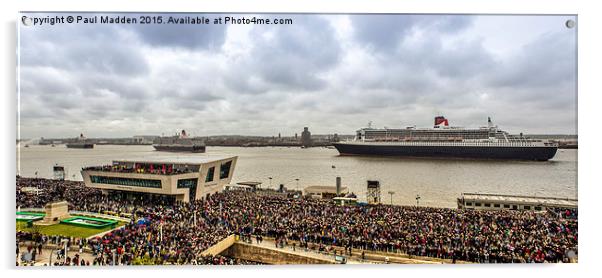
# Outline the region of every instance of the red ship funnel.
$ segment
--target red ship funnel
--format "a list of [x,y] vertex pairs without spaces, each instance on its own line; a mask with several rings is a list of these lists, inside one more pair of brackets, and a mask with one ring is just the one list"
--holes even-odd
[[434,124],[436,125],[434,126],[439,126],[443,124],[445,126],[449,126],[448,121],[445,117],[441,116],[436,116],[434,120],[435,120]]

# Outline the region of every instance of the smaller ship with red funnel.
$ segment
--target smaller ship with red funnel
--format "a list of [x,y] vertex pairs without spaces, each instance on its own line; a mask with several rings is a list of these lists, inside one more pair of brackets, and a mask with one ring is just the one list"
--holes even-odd
[[78,141],[71,143],[67,143],[66,146],[68,148],[72,148],[89,149],[94,148],[94,144],[92,143],[86,142],[87,140],[84,136],[82,132],[79,137],[76,140]]
[[182,130],[181,133],[176,133],[174,136],[162,137],[157,138],[152,146],[158,151],[177,152],[185,152],[204,153],[206,149],[204,141],[199,138],[193,138],[189,137],[185,130]]

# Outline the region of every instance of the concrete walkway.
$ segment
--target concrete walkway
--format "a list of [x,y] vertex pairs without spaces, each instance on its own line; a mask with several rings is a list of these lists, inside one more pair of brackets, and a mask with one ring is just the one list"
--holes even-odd
[[[36,259],[34,265],[39,266],[50,265],[50,263],[54,264],[57,260],[56,255],[56,249],[52,249],[44,247],[41,254],[36,255]],[[95,257],[90,252],[85,252],[79,253],[78,250],[68,250],[68,255],[72,260],[78,253],[80,258],[90,262],[91,265]],[[21,246],[20,253],[22,254],[27,251],[27,248]],[[21,261],[21,255],[18,256],[20,257],[15,259],[22,265],[23,265]],[[52,251],[52,259],[49,258]],[[60,261],[64,261],[64,258],[60,260]],[[26,265],[30,265],[29,263]]]

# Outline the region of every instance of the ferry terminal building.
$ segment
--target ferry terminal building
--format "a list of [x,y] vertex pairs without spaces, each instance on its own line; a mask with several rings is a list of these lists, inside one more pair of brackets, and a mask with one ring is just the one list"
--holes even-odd
[[170,200],[188,202],[192,200],[199,200],[221,191],[225,185],[230,184],[234,169],[236,165],[237,156],[220,158],[194,158],[195,162],[189,161],[182,161],[178,159],[143,161],[115,160],[111,165],[84,167],[81,172],[86,187],[101,189],[106,194],[119,194],[125,198],[160,198]]

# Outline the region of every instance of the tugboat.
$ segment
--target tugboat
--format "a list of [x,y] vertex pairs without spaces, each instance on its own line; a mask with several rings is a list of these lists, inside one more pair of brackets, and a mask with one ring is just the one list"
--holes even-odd
[[160,137],[155,140],[153,146],[157,151],[176,152],[182,152],[205,153],[206,149],[204,141],[199,138],[190,138],[184,129],[180,133],[173,136],[165,137]]
[[72,143],[67,143],[66,146],[68,148],[72,148],[89,149],[94,148],[94,144],[92,143],[87,143],[86,140],[82,132],[76,142]]

